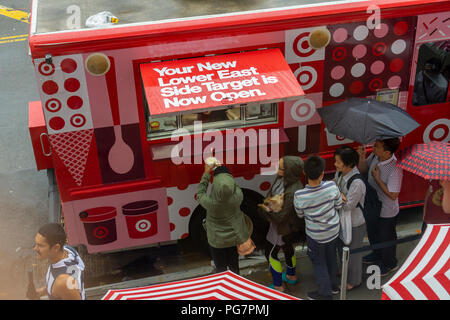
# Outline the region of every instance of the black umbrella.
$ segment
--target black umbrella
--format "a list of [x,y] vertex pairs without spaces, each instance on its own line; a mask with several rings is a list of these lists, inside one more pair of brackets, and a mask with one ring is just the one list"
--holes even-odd
[[419,125],[407,112],[392,104],[371,99],[356,98],[352,98],[343,102],[317,109],[327,128],[328,132],[365,144],[371,143],[377,140],[382,140],[390,138],[401,137],[416,129]]

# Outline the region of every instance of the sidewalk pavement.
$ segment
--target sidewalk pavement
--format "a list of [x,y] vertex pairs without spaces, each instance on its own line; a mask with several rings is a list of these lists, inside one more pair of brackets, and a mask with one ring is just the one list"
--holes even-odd
[[[100,299],[109,289],[118,289],[133,288],[174,281],[198,277],[214,272],[212,262],[203,256],[194,254],[186,255],[182,255],[169,256],[162,259],[155,266],[163,272],[161,274],[144,278],[105,285],[86,289],[87,299]],[[286,293],[293,295],[302,299],[307,299],[306,293],[317,289],[311,262],[306,254],[306,246],[299,245],[296,247],[297,265],[297,275],[300,283],[293,285],[284,284]],[[267,262],[262,252],[257,252],[253,255],[246,258],[241,257],[240,266],[241,275],[251,280],[264,285],[270,285],[272,281]],[[420,233],[420,229],[422,224],[421,216],[422,208],[414,208],[403,210],[397,226],[397,234],[399,239]],[[366,278],[371,275],[366,273],[366,269],[367,265],[364,265],[363,282],[362,286],[347,293],[347,300],[381,300],[381,288],[369,290],[366,284]],[[403,243],[397,245],[397,257],[399,266],[401,266],[417,244],[419,240]],[[386,276],[381,278],[381,285],[387,282],[396,272],[392,272]],[[283,265],[284,257],[280,251],[279,255]],[[333,298],[338,301],[341,297],[337,295]],[[366,237],[364,245],[368,245],[368,241]]]
[[[312,264],[310,260],[302,250],[301,254],[297,253],[297,276],[299,280],[299,284],[293,285],[284,283],[283,285],[286,293],[302,299],[307,299],[306,293],[312,291],[317,291],[317,286],[314,275]],[[381,300],[381,289],[368,289],[367,284],[367,279],[371,274],[366,273],[367,264],[363,264],[363,281],[361,286],[349,292],[347,292],[346,297],[347,300]],[[273,282],[266,262],[265,266],[260,266],[249,269],[244,269],[241,275],[260,284],[269,285]],[[401,266],[417,244],[419,240],[415,240],[410,242],[399,244],[397,247],[397,256],[399,266]],[[386,276],[381,278],[381,286],[394,276],[395,272],[391,272]],[[336,295],[332,297],[335,301],[340,299],[340,295]]]

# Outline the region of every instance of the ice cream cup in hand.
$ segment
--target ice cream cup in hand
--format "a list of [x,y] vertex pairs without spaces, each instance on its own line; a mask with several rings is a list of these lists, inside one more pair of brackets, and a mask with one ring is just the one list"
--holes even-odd
[[205,161],[206,164],[212,168],[213,171],[216,167],[217,167],[221,165],[219,161],[219,160],[214,157],[208,157]]

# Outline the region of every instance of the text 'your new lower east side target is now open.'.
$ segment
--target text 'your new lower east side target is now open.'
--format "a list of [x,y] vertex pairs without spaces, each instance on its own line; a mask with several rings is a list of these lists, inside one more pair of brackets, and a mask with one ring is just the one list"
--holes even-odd
[[222,108],[226,105],[236,106],[254,103],[267,103],[298,99],[302,97],[304,93],[279,49],[267,49],[242,53],[231,54],[162,62],[141,64],[140,69],[151,116],[155,118],[175,113],[198,112]]

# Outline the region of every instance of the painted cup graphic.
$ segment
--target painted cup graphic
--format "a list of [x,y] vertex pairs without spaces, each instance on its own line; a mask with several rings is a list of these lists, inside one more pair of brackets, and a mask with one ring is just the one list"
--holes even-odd
[[158,202],[153,200],[145,200],[143,201],[139,201],[127,204],[122,207],[123,213],[126,218],[127,227],[129,236],[133,239],[144,238],[150,237],[158,233],[157,222],[157,218]]
[[80,212],[79,216],[81,221],[83,222],[88,242],[91,245],[102,245],[113,242],[117,240],[116,223],[115,218],[117,214],[115,207],[108,207],[99,207],[88,209],[84,211]]

